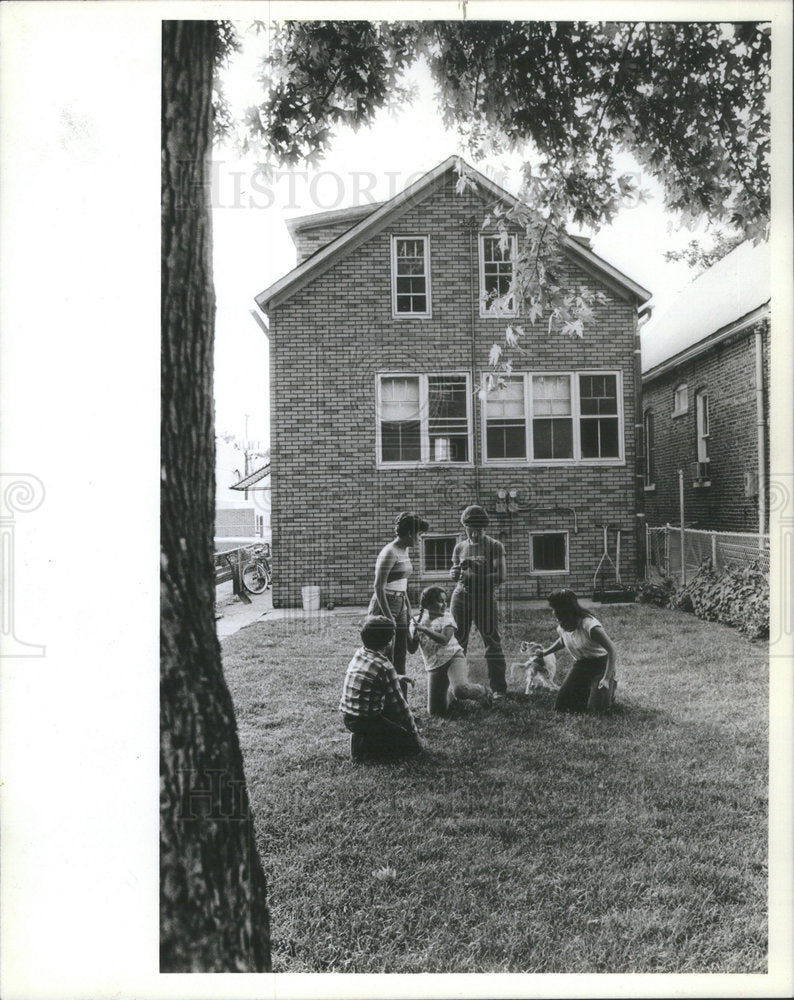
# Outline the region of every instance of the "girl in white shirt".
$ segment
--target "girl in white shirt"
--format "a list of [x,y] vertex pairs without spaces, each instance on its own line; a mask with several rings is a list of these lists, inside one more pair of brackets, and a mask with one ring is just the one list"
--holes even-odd
[[445,590],[438,586],[430,586],[423,591],[420,598],[420,614],[411,621],[408,640],[408,649],[412,654],[420,647],[427,673],[428,685],[427,710],[432,715],[442,715],[446,713],[449,702],[455,699],[475,700],[490,704],[492,700],[492,694],[489,688],[469,682],[466,656],[460,644],[455,637],[456,623],[447,607]]
[[565,648],[574,659],[574,664],[558,692],[555,707],[556,711],[600,713],[611,708],[615,687],[616,650],[602,625],[588,610],[581,606],[574,591],[562,588],[550,594],[548,601],[558,622],[558,639],[542,652],[544,656]]

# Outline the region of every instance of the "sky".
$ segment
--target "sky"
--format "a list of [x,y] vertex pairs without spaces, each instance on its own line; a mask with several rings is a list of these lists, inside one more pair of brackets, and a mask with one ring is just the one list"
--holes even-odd
[[[291,217],[388,199],[453,153],[473,162],[454,132],[446,131],[436,110],[429,70],[421,63],[409,70],[409,79],[417,88],[417,100],[397,114],[381,111],[372,127],[358,130],[340,129],[328,155],[318,167],[284,170],[269,184],[256,176],[254,160],[240,159],[232,148],[215,149],[213,180],[215,277],[218,305],[216,339],[216,426],[243,439],[265,444],[269,437],[268,339],[250,314],[254,296],[295,266],[295,251],[284,222]],[[662,187],[627,155],[621,154],[618,160],[619,169],[637,173],[640,185],[651,193],[650,203],[625,207],[611,225],[593,236],[594,251],[652,292],[660,308],[696,275],[687,265],[666,263],[663,252],[681,248],[705,229],[678,231],[676,219],[664,211]],[[261,89],[256,80],[259,60],[266,51],[265,36],[247,37],[243,51],[233,59],[223,78],[226,94],[235,109],[261,100]],[[518,192],[520,154],[481,161],[476,166],[513,193]]]

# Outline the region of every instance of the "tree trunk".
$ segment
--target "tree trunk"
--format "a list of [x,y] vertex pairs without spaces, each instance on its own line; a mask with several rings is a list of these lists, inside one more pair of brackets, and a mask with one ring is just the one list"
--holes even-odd
[[270,971],[270,948],[265,879],[256,847],[232,701],[224,680],[214,620],[214,446],[212,374],[215,300],[212,279],[209,185],[212,126],[212,82],[218,34],[213,21],[163,23],[162,43],[161,502],[161,673],[160,972]]

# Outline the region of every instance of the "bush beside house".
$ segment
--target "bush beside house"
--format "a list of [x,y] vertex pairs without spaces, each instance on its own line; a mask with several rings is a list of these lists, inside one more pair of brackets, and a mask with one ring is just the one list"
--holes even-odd
[[733,627],[751,639],[767,639],[769,635],[769,576],[757,562],[748,566],[731,568],[720,573],[715,572],[710,560],[706,560],[688,583],[678,589],[668,577],[658,581],[644,581],[638,588],[637,602],[664,607],[668,606],[692,613],[703,620],[717,622]]

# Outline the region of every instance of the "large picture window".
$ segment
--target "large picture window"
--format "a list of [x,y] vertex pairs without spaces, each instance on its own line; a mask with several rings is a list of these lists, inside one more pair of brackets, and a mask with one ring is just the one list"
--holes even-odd
[[514,265],[517,253],[517,241],[515,235],[507,235],[505,240],[498,236],[480,236],[480,315],[515,315],[515,299],[508,294],[513,279]]
[[469,375],[460,373],[385,374],[378,377],[377,421],[378,425],[378,458],[381,465],[469,463],[471,453],[471,412]]
[[394,317],[412,317],[416,318],[429,317],[431,313],[429,256],[429,242],[426,236],[392,236],[392,308]]
[[486,463],[503,464],[554,464],[558,463],[613,464],[623,461],[622,383],[618,372],[530,372],[514,374],[485,395],[483,402],[484,454]]

